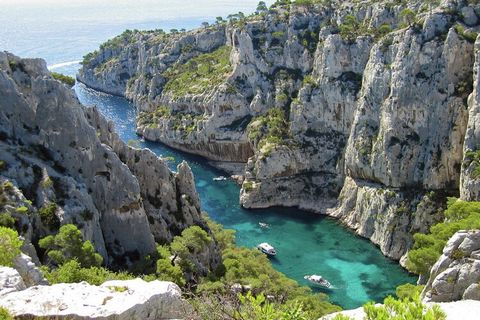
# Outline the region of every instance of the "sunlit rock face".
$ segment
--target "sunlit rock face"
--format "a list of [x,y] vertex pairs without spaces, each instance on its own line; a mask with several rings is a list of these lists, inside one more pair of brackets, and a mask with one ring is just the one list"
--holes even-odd
[[[2,188],[2,210],[14,214],[21,225],[21,233],[26,243],[25,250],[34,260],[38,260],[31,242],[57,231],[60,225],[72,223],[79,227],[85,240],[90,240],[108,265],[127,265],[155,251],[155,242],[166,243],[190,225],[199,225],[208,230],[201,216],[200,204],[190,167],[185,163],[180,164],[177,173],[171,172],[165,162],[148,150],[135,149],[127,146],[116,134],[112,123],[107,122],[96,109],[82,106],[71,89],[51,77],[42,59],[21,59],[7,53],[0,53],[0,151],[2,163],[0,182],[9,188]],[[216,249],[212,247],[212,254],[203,260],[207,269],[219,261]],[[22,206],[26,211],[21,215],[16,208]],[[49,216],[45,216],[48,207]]]
[[[89,86],[102,89],[106,83],[114,85],[116,93],[131,99],[138,108],[138,132],[148,139],[162,142],[181,150],[202,155],[213,160],[246,163],[239,203],[246,208],[262,208],[276,205],[297,207],[337,217],[358,233],[379,245],[383,253],[399,260],[412,245],[412,233],[427,231],[432,224],[441,220],[446,196],[460,195],[467,200],[478,199],[474,154],[478,138],[475,129],[477,72],[475,34],[478,29],[478,5],[462,1],[446,0],[435,6],[417,0],[401,4],[387,2],[363,3],[332,1],[328,4],[277,6],[240,22],[227,23],[183,33],[169,34],[132,32],[125,34],[106,44],[86,60],[77,78]],[[411,9],[410,17],[404,9]]]

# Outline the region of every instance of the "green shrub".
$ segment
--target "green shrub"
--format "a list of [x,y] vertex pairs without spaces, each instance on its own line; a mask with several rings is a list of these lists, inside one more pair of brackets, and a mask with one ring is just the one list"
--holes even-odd
[[61,227],[58,234],[54,236],[51,235],[44,238],[39,241],[39,246],[42,248],[47,250],[47,255],[55,264],[60,265],[72,260],[77,260],[84,269],[93,266],[100,266],[104,259],[96,252],[91,242],[89,241],[83,241],[83,236],[76,226],[72,224],[68,224]]
[[10,181],[5,181],[3,184],[3,189],[6,190],[10,191],[13,190],[14,186],[12,182]]
[[60,82],[64,83],[69,86],[71,86],[75,85],[75,78],[69,76],[54,72],[51,72],[51,76],[55,79],[60,81]]
[[46,204],[38,210],[38,212],[42,222],[43,223],[48,227],[51,229],[58,229],[60,225],[60,221],[56,214],[57,208],[57,204],[52,202],[51,202],[47,204]]
[[186,272],[196,271],[195,263],[192,259],[194,255],[199,253],[205,248],[209,245],[212,240],[210,236],[202,229],[198,226],[192,226],[182,231],[181,236],[176,236],[170,245],[170,249],[173,255],[172,262],[173,264],[178,256],[180,260],[179,264],[182,270]]
[[15,220],[9,213],[3,212],[5,213],[0,213],[0,226],[13,229],[15,225]]
[[383,36],[391,32],[392,32],[392,27],[388,24],[382,24],[377,30],[377,35],[379,36]]
[[465,159],[464,161],[467,166],[471,164],[472,164],[473,169],[472,174],[471,173],[472,178],[476,179],[480,178],[480,150],[476,150],[474,151],[467,151],[465,154]]
[[427,320],[445,320],[447,315],[437,306],[427,307],[422,303],[418,295],[412,299],[397,300],[390,296],[384,300],[384,305],[380,306],[375,306],[375,302],[371,302],[364,305],[364,310],[366,314],[365,320],[387,320],[404,319]]
[[55,269],[51,270],[51,271],[44,267],[42,269],[44,275],[51,284],[60,283],[76,283],[85,281],[93,285],[99,285],[110,280],[127,280],[135,278],[131,274],[123,272],[114,272],[102,267],[95,267],[83,268],[79,262],[75,259],[74,259],[67,262]]
[[313,77],[314,76],[308,75],[304,77],[303,81],[303,85],[311,85],[312,87],[316,87],[317,85],[317,83]]
[[20,248],[22,246],[23,242],[19,239],[17,231],[6,227],[0,227],[0,265],[5,266],[13,266],[13,259],[21,253]]
[[251,181],[245,181],[242,185],[242,187],[245,192],[249,192],[253,190],[254,189],[253,184],[253,182]]
[[408,253],[407,267],[410,271],[419,274],[428,274],[430,269],[440,256],[444,247],[447,242],[457,231],[462,230],[476,229],[480,228],[480,202],[470,202],[458,200],[454,198],[449,198],[445,214],[446,220],[431,227],[430,234],[420,234],[418,233],[414,235],[414,244],[412,250]]
[[0,172],[5,170],[7,167],[7,165],[5,161],[1,160],[0,161]]
[[408,26],[411,26],[415,22],[416,14],[412,9],[406,8],[400,12],[400,16],[405,24]]
[[186,283],[182,269],[178,266],[174,266],[169,258],[164,258],[157,260],[156,268],[157,279],[165,281],[171,281],[175,283],[180,286],[184,286]]
[[417,296],[419,296],[422,291],[424,287],[423,285],[415,285],[408,283],[407,284],[401,285],[396,288],[396,296],[400,299],[402,300],[407,299],[413,300]]
[[265,115],[254,118],[247,128],[248,136],[249,140],[260,148],[262,148],[265,144],[270,143],[277,145],[285,144],[288,137],[289,139],[289,126],[285,116],[285,112],[280,108],[271,108]]
[[455,26],[455,30],[460,37],[470,42],[471,43],[475,43],[478,33],[474,32],[466,32],[464,26],[458,23]]
[[17,207],[15,210],[15,212],[22,214],[28,214],[29,210],[28,207],[24,206],[19,206],[21,207]]
[[0,320],[13,320],[13,317],[6,308],[0,307]]

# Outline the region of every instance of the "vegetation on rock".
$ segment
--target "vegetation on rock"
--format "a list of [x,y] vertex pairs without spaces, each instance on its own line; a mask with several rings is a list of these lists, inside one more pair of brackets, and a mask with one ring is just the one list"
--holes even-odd
[[39,241],[39,246],[43,249],[47,250],[47,255],[55,265],[61,265],[67,262],[75,259],[84,268],[95,266],[100,266],[104,259],[96,252],[91,242],[89,241],[83,241],[83,236],[76,226],[72,224],[68,224],[61,227],[55,236],[51,235],[44,238]]
[[62,82],[70,86],[76,85],[75,84],[75,78],[69,76],[54,72],[51,72],[51,74],[53,78]]
[[412,272],[419,274],[428,274],[431,268],[440,256],[445,245],[452,235],[461,230],[477,229],[480,228],[480,202],[470,202],[459,200],[451,197],[448,201],[448,206],[445,212],[445,221],[431,227],[429,234],[424,234],[418,233],[414,235],[415,242],[412,249],[408,255],[407,268]]
[[[363,308],[366,315],[364,319],[367,320],[394,320],[399,319],[432,320],[446,320],[446,315],[437,304],[431,307],[427,307],[422,303],[418,294],[411,298],[401,299],[396,299],[390,296],[385,299],[383,305],[376,306],[374,302],[370,302],[364,305]],[[333,320],[351,320],[351,317],[340,314],[333,318]]]
[[178,98],[190,94],[202,94],[210,91],[214,89],[223,82],[232,70],[229,58],[230,57],[231,47],[227,46],[223,46],[210,53],[203,54],[191,59],[186,64],[177,64],[170,68],[163,74],[168,80],[164,88],[164,92],[169,93]]
[[23,242],[19,238],[18,234],[15,230],[5,227],[0,227],[0,266],[13,266],[13,259],[20,254],[20,248]]

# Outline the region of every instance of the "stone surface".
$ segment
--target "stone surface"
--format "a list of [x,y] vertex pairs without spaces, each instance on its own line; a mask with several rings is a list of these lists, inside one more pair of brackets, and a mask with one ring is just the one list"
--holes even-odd
[[153,319],[177,319],[182,317],[188,309],[187,303],[182,300],[180,290],[177,285],[170,282],[164,282],[158,281],[146,282],[140,279],[122,281],[109,281],[99,286],[93,286],[84,282],[72,284],[57,284],[50,286],[34,286],[22,291],[13,292],[2,296],[0,300],[0,306],[4,307],[9,310],[11,314],[17,317],[53,317],[57,319],[123,319],[127,320],[134,319],[142,320]]
[[475,253],[480,247],[480,230],[472,231],[460,231],[451,237],[444,249],[442,255],[433,266],[431,270],[429,279],[421,295],[425,301],[440,302],[454,301],[464,299],[469,299],[480,300],[480,288],[478,284],[480,280],[480,261]]
[[32,260],[32,258],[22,252],[20,255],[15,258],[13,262],[14,264],[14,268],[18,271],[27,287],[38,285],[47,285],[48,281],[44,277],[42,273]]
[[[464,300],[462,301],[451,302],[437,303],[434,304],[438,305],[446,314],[446,320],[457,320],[476,319],[480,311],[480,302],[472,300]],[[349,317],[354,320],[364,320],[365,314],[362,307],[355,309],[351,310],[347,310],[336,313],[331,314],[321,318],[320,320],[330,320],[334,318],[337,314],[341,314]],[[427,306],[433,306],[433,303],[426,303]]]
[[25,290],[26,286],[17,270],[9,267],[0,267],[0,301],[4,295],[14,291]]

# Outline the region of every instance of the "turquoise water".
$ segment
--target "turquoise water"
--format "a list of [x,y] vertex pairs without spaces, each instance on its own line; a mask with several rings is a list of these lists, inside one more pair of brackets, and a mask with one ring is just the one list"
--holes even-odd
[[[87,88],[81,84],[77,84],[75,89],[81,102],[86,105],[96,105],[107,118],[115,123],[117,130],[124,141],[138,140],[142,147],[148,147],[158,155],[175,157],[175,161],[171,163],[171,168],[175,169],[177,164],[185,159],[189,162],[195,176],[197,189],[200,195],[203,210],[209,213],[212,218],[226,227],[237,230],[237,244],[241,246],[253,247],[262,242],[269,242],[277,249],[278,255],[270,260],[276,268],[303,285],[309,285],[302,277],[307,274],[321,274],[337,288],[332,290],[315,289],[329,294],[332,301],[347,309],[357,307],[370,300],[381,301],[387,294],[393,294],[396,286],[408,282],[414,282],[415,278],[409,275],[396,263],[384,257],[378,249],[367,240],[360,238],[341,226],[333,219],[309,213],[293,208],[274,208],[263,210],[244,210],[238,205],[239,187],[232,181],[212,181],[214,177],[225,174],[206,164],[205,160],[173,150],[161,144],[143,141],[135,133],[135,111],[133,106],[124,99],[97,92]],[[257,224],[261,221],[270,224],[270,229],[263,229]]]
[[[243,210],[238,204],[239,187],[231,181],[213,182],[213,178],[223,173],[209,166],[200,158],[184,154],[155,143],[141,142],[142,146],[148,147],[159,155],[172,156],[176,159],[172,166],[184,159],[188,161],[194,173],[203,208],[214,219],[227,227],[237,230],[237,243],[250,248],[261,242],[267,241],[277,248],[278,256],[272,260],[273,265],[288,276],[307,286],[304,275],[315,273],[325,276],[337,289],[328,292],[332,301],[346,308],[356,307],[370,300],[380,301],[388,294],[392,294],[396,285],[416,280],[395,263],[385,258],[375,246],[340,226],[334,220],[295,209],[277,208],[251,211]],[[189,28],[200,26],[202,21],[214,21],[216,16],[226,16],[231,13],[241,11],[248,13],[254,10],[257,0],[199,0],[193,1],[157,0],[69,0],[0,0],[1,5],[0,16],[0,50],[7,50],[24,57],[40,57],[45,59],[51,70],[74,76],[79,67],[78,63],[85,54],[96,49],[101,43],[126,29]],[[105,116],[114,122],[119,133],[125,141],[138,138],[135,134],[135,114],[133,106],[123,99],[96,92],[77,84],[76,91],[81,102],[87,105],[97,105]],[[258,227],[259,220],[271,224],[269,231]]]

